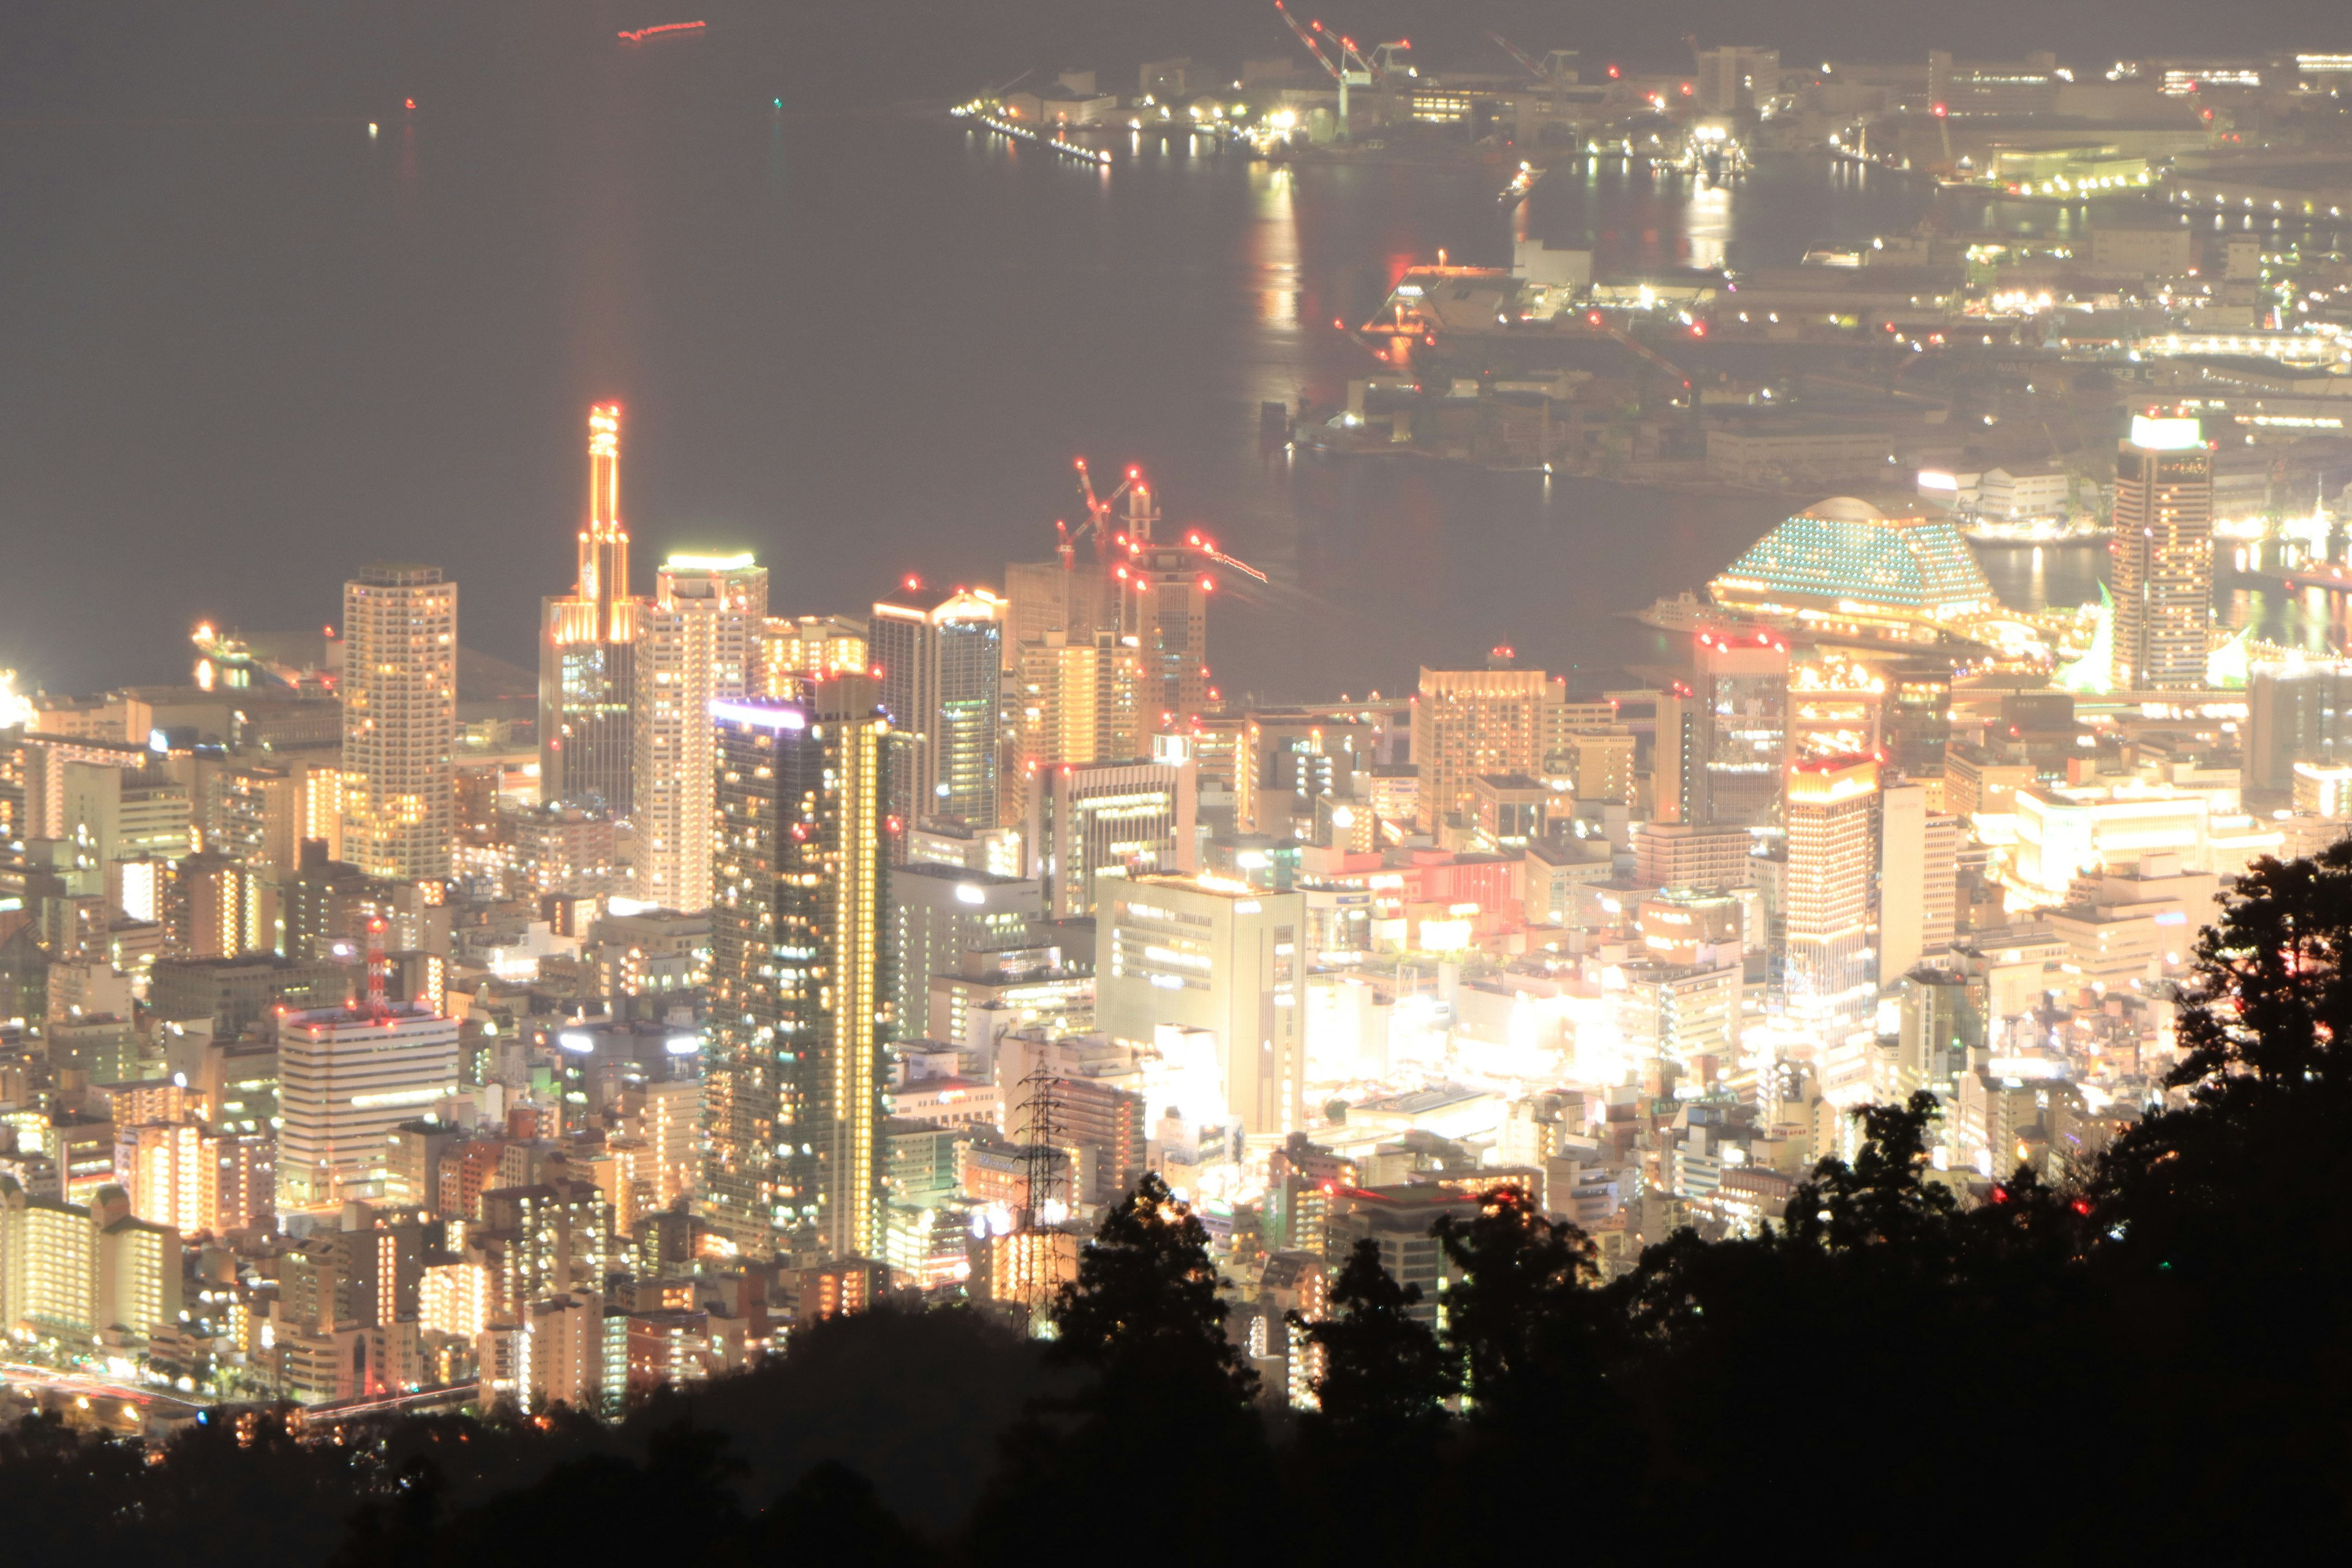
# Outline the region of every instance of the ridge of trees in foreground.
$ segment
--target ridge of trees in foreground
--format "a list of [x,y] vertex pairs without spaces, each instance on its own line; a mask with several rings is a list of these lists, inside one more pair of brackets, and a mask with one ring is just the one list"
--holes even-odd
[[1823,1162],[1762,1236],[1711,1242],[1680,1232],[1605,1286],[1586,1237],[1507,1190],[1437,1226],[1454,1268],[1442,1337],[1423,1327],[1368,1246],[1349,1258],[1311,1334],[1326,1354],[1318,1412],[1268,1411],[1231,1342],[1202,1226],[1152,1177],[1110,1212],[1053,1310],[1057,1337],[1032,1342],[973,1311],[875,1311],[813,1325],[771,1366],[652,1402],[617,1428],[580,1417],[412,1418],[308,1445],[267,1424],[192,1429],[155,1459],[31,1421],[0,1437],[0,1514],[25,1562],[95,1550],[110,1560],[473,1565],[568,1561],[1029,1565],[1082,1552],[1107,1562],[1461,1563],[1532,1549],[1563,1560],[1707,1559],[1797,1542],[1832,1553],[2045,1560],[2158,1550],[2274,1550],[2343,1523],[2352,1489],[2352,844],[2309,861],[2260,863],[2200,944],[2196,981],[2179,1014],[2179,1101],[2120,1137],[2077,1187],[2052,1188],[2023,1170],[1972,1206],[1922,1175],[1933,1098],[1865,1110],[1856,1159]]

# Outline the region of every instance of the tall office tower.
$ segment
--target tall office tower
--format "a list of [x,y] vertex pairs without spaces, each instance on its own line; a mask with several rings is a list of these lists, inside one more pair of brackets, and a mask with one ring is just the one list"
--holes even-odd
[[867,623],[849,616],[808,615],[795,618],[772,616],[766,621],[762,636],[761,695],[785,700],[801,700],[814,681],[850,674],[861,674],[868,671]]
[[371,874],[405,882],[446,878],[450,872],[455,830],[454,763],[457,646],[457,589],[435,567],[380,563],[366,568],[344,590],[341,765],[345,782],[344,856]]
[[1776,834],[1781,826],[1782,781],[1790,756],[1788,643],[1779,634],[1759,629],[1751,632],[1702,632],[1694,649],[1694,689],[1709,711],[1706,790],[1710,820],[1717,824],[1738,825],[1765,835]]
[[1191,875],[1199,866],[1194,829],[1198,805],[1194,763],[1177,749],[1160,760],[1065,764],[1040,777],[1031,794],[1031,810],[1025,830],[1032,876],[1042,884],[1048,917],[1063,920],[1094,915],[1101,879],[1170,872]]
[[1504,668],[1475,670],[1437,670],[1423,667],[1412,721],[1412,758],[1421,770],[1416,817],[1423,831],[1435,832],[1449,816],[1470,809],[1472,781],[1482,774],[1539,773],[1555,725],[1549,710],[1562,700],[1562,689],[1540,671]]
[[1043,918],[1040,885],[1032,880],[971,870],[962,866],[916,862],[894,868],[887,885],[886,924],[892,992],[892,1027],[897,1038],[922,1038],[929,1024],[932,976],[961,973],[965,952],[1020,945],[1032,924]]
[[1712,718],[1710,708],[1688,687],[1679,683],[1657,700],[1653,782],[1653,822],[1664,825],[1700,825],[1710,821],[1707,787]]
[[1008,802],[999,820],[1017,821],[1027,815],[1035,781],[1058,765],[1137,759],[1150,754],[1149,736],[1140,728],[1138,701],[1142,665],[1136,647],[1105,631],[1088,643],[1055,630],[1017,650],[1004,794]]
[[853,676],[822,683],[812,705],[765,700],[713,705],[718,810],[713,847],[709,1033],[705,1049],[706,1208],[711,1219],[747,1241],[785,1239],[836,1258],[875,1256],[880,1247],[880,1048],[887,1029],[890,989],[884,928],[889,721],[872,678]]
[[1876,762],[1870,757],[1850,755],[1801,762],[1790,770],[1787,786],[1787,854],[1782,900],[1786,1005],[1792,1018],[1822,1028],[1832,1037],[1870,1018],[1876,1000],[1870,927],[1871,884],[1876,856],[1873,841],[1879,794]]
[[633,660],[641,604],[629,594],[629,538],[622,524],[619,502],[619,405],[600,403],[590,410],[588,510],[578,538],[578,573],[573,594],[542,600],[539,720],[542,802],[604,808],[625,817],[634,811],[634,746],[628,710],[635,689]]
[[1003,659],[1002,642],[1004,601],[988,590],[929,591],[911,585],[874,605],[868,637],[868,655],[879,674],[883,704],[910,738],[909,766],[894,783],[892,812],[907,826],[935,816],[982,827],[997,826],[999,810],[999,731]]
[[276,1175],[279,1213],[333,1211],[348,1199],[381,1196],[394,1130],[457,1090],[459,1077],[458,1023],[420,1005],[389,1001],[379,1007],[362,998],[357,1005],[292,1012],[278,1020],[279,1128]]
[[636,896],[673,910],[698,911],[709,906],[714,792],[709,712],[713,702],[740,700],[759,694],[761,640],[766,614],[767,572],[744,554],[727,557],[673,556],[657,571],[655,596],[641,616],[634,659],[637,851]]
[[1955,935],[1957,861],[1959,841],[1958,818],[1933,812],[1927,786],[1904,783],[1885,784],[1881,793],[1877,881],[1878,973],[1888,985],[1927,957],[1947,947]]
[[1213,1112],[1220,1108],[1253,1136],[1286,1133],[1304,1125],[1305,1037],[1301,1021],[1304,967],[1298,950],[1307,926],[1304,894],[1264,892],[1225,879],[1159,876],[1110,884],[1105,894],[1097,978],[1097,1026],[1114,1041],[1187,1054],[1181,1043],[1162,1040],[1164,1028],[1205,1037],[1197,1059],[1204,1074],[1213,1068],[1223,1103],[1200,1120],[1223,1120]]
[[2329,770],[2352,763],[2352,661],[2316,661],[2301,663],[2258,663],[2250,671],[2243,783],[2249,791],[2283,792],[2292,790],[2297,762]]
[[2134,417],[2131,437],[2120,443],[2113,514],[2112,555],[2114,686],[2120,690],[2200,689],[2207,685],[2208,637],[2212,607],[2212,460],[2195,419]]

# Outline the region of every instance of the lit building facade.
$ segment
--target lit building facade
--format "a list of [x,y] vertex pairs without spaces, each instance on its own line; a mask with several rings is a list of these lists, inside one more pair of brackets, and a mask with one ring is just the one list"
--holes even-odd
[[893,989],[892,1025],[899,1038],[921,1038],[928,1026],[933,976],[959,973],[966,952],[1015,944],[1044,909],[1037,882],[968,870],[961,867],[911,863],[894,868],[889,880],[887,931]]
[[573,594],[543,599],[541,644],[539,732],[541,800],[606,809],[625,817],[634,809],[634,752],[630,709],[635,691],[634,659],[641,603],[630,596],[629,537],[622,523],[619,504],[620,409],[617,404],[598,404],[589,415],[589,489],[586,516],[578,537],[578,573]]
[[344,590],[341,768],[344,788],[344,855],[370,874],[407,882],[442,879],[449,875],[454,840],[457,590],[436,567],[381,563],[364,569]]
[[2252,666],[2249,679],[2244,784],[2249,791],[2274,792],[2294,789],[2298,763],[2333,770],[2352,763],[2352,662],[2318,660],[2295,663],[2262,663]]
[[864,621],[839,616],[804,616],[797,617],[769,617],[763,626],[760,694],[786,700],[804,698],[811,681],[867,672],[867,626]]
[[1879,791],[1876,762],[1865,755],[1805,761],[1790,768],[1787,785],[1787,859],[1783,889],[1786,1011],[1794,1018],[1832,1032],[1868,1020],[1875,1005],[1875,970],[1870,923],[1874,827]]
[[278,1026],[279,1113],[277,1194],[281,1215],[337,1209],[347,1199],[380,1196],[395,1129],[457,1089],[459,1026],[424,1006],[394,1003],[381,1007],[326,1008],[287,1014]]
[[2207,684],[2212,590],[2211,528],[2213,500],[2212,459],[2194,419],[2134,418],[2132,437],[2120,443],[2111,539],[2113,684],[2120,690],[2202,689]]
[[1054,918],[1077,918],[1094,913],[1100,878],[1171,872],[1188,874],[1197,868],[1195,770],[1189,756],[1174,760],[1118,762],[1059,767],[1034,784],[1026,837],[1032,851],[1031,873],[1042,885],[1048,912]]
[[909,738],[908,765],[894,784],[893,813],[908,826],[929,817],[947,818],[976,826],[996,826],[999,814],[999,748],[1004,602],[988,590],[928,591],[913,588],[874,604],[867,652],[879,674],[883,704]]
[[1284,1134],[1304,1126],[1305,1033],[1301,1016],[1304,971],[1299,944],[1307,923],[1304,894],[1264,892],[1222,878],[1150,877],[1105,884],[1097,987],[1097,1026],[1117,1043],[1154,1046],[1163,1026],[1213,1037],[1216,1074],[1225,1112],[1251,1134]]
[[880,1247],[881,1047],[888,1024],[890,988],[884,928],[889,722],[871,678],[851,677],[822,683],[816,704],[762,700],[713,705],[716,785],[709,1031],[705,1048],[706,1213],[745,1241],[790,1237],[837,1258],[876,1256]]
[[687,913],[706,910],[710,900],[713,753],[708,734],[713,701],[736,701],[759,694],[762,628],[766,621],[767,573],[747,554],[729,557],[673,556],[657,571],[654,598],[641,615],[633,661],[637,898]]
[[1439,670],[1423,668],[1412,720],[1412,758],[1419,767],[1418,824],[1423,831],[1435,832],[1448,816],[1472,809],[1472,780],[1482,774],[1540,773],[1553,729],[1549,710],[1559,705],[1561,692],[1541,671],[1512,669]]
[[1706,781],[1702,789],[1707,821],[1717,825],[1742,826],[1760,835],[1775,834],[1782,825],[1781,783],[1790,753],[1789,657],[1786,637],[1760,630],[1746,633],[1702,632],[1695,647],[1693,684],[1705,709]]

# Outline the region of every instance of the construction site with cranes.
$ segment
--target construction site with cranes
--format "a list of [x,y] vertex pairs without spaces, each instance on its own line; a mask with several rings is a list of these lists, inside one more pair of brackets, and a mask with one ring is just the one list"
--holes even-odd
[[[1410,38],[1365,40],[1274,0],[1265,47],[1251,45],[1238,69],[1187,58],[1145,61],[1130,94],[1097,69],[1066,69],[1046,79],[1035,70],[976,93],[955,110],[991,132],[1048,142],[1089,154],[1186,138],[1279,158],[1507,163],[1524,150],[1623,149],[1666,163],[1707,160],[1720,173],[1727,151],[1745,146],[1735,120],[1756,106],[1747,58],[1771,51],[1701,48],[1691,37],[1692,69],[1668,75],[1603,61],[1595,68],[1565,46],[1530,48],[1492,31],[1483,34],[1476,57],[1441,67],[1423,59]],[[1693,116],[1707,119],[1707,135],[1694,136]]]

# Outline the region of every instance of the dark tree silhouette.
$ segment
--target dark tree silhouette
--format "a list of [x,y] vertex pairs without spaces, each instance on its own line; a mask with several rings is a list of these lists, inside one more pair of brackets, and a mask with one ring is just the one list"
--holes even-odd
[[723,1557],[728,1563],[751,1568],[788,1562],[803,1562],[850,1568],[922,1568],[939,1556],[883,1505],[869,1480],[844,1465],[829,1460],[819,1463],[747,1528]]
[[[1200,1553],[1210,1532],[1188,1533],[1178,1516],[1196,1500],[1215,1499],[1215,1535],[1268,1545],[1283,1520],[1272,1489],[1273,1461],[1254,1401],[1258,1380],[1239,1349],[1225,1337],[1221,1286],[1199,1218],[1152,1173],[1107,1214],[1052,1308],[1052,1361],[1085,1372],[1090,1380],[1074,1397],[1037,1399],[1008,1436],[1000,1473],[975,1511],[965,1542],[971,1556],[982,1565],[1032,1563],[1043,1557],[1096,1552],[1109,1540],[1139,1563],[1189,1563]],[[1169,1510],[1163,1521],[1138,1510]]]
[[1061,1286],[1051,1311],[1055,1336],[1048,1354],[1056,1363],[1090,1367],[1109,1375],[1146,1373],[1155,1379],[1189,1373],[1223,1379],[1234,1400],[1245,1402],[1255,1394],[1257,1379],[1239,1350],[1223,1333],[1224,1306],[1219,1292],[1224,1285],[1209,1257],[1206,1228],[1156,1173],[1150,1173],[1102,1219],[1096,1237],[1081,1253],[1076,1279]]
[[1589,1287],[1597,1276],[1591,1242],[1571,1224],[1549,1219],[1528,1193],[1507,1185],[1485,1194],[1475,1216],[1442,1215],[1433,1227],[1449,1264],[1461,1274],[1444,1298],[1449,1341],[1461,1355],[1469,1394],[1481,1415],[1506,1419],[1550,1404],[1599,1373],[1592,1337],[1601,1320],[1599,1305]]
[[1316,1321],[1290,1313],[1289,1323],[1323,1352],[1326,1367],[1315,1384],[1320,1425],[1344,1439],[1383,1447],[1433,1435],[1445,1419],[1444,1401],[1460,1391],[1459,1357],[1410,1310],[1423,1300],[1419,1286],[1398,1283],[1383,1268],[1377,1242],[1365,1237],[1358,1241],[1329,1291],[1330,1314]]

